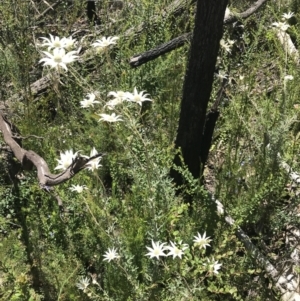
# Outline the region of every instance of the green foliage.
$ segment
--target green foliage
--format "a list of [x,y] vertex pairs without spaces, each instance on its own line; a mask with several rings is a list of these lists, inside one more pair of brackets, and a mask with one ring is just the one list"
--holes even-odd
[[[281,164],[286,161],[295,172],[300,170],[297,154],[299,138],[298,70],[270,27],[289,8],[270,3],[268,8],[243,21],[244,37],[236,37],[235,28],[230,25],[225,28],[224,39],[236,39],[230,54],[221,48],[218,69],[229,73],[229,84],[220,107],[221,113],[203,180],[194,179],[185,167],[178,168],[185,181],[183,187],[175,187],[169,174],[176,151],[172,144],[176,134],[185,66],[189,44],[133,70],[127,60],[135,54],[144,52],[187,31],[193,22],[193,5],[175,19],[161,16],[170,1],[124,1],[124,8],[119,11],[110,10],[110,1],[97,2],[97,12],[103,23],[95,27],[88,23],[85,13],[85,1],[62,1],[52,9],[48,9],[55,1],[31,1],[16,0],[0,2],[0,65],[1,95],[11,109],[9,119],[17,125],[23,138],[23,148],[34,151],[44,158],[53,172],[60,153],[70,149],[88,155],[92,147],[104,153],[101,168],[92,172],[86,169],[48,194],[39,187],[35,171],[18,171],[19,183],[13,183],[9,173],[13,155],[1,150],[0,171],[0,300],[121,300],[273,300],[275,293],[267,282],[263,268],[257,266],[235,234],[235,229],[229,227],[217,213],[214,197],[219,199],[236,221],[276,265],[278,256],[283,262],[291,251],[283,238],[285,229],[299,226],[299,216],[290,213],[299,210],[298,190]],[[71,64],[67,73],[59,74],[42,67],[38,62],[42,56],[39,37],[47,37],[50,33],[59,37],[73,35],[80,43],[82,61]],[[122,116],[124,122],[112,123],[99,122],[98,112],[103,114],[109,91],[133,91],[134,87],[147,92],[154,101],[138,105],[130,102],[116,107],[115,113]],[[156,242],[175,242],[189,245],[181,259],[168,256],[158,260],[146,256],[152,240]],[[91,51],[91,43],[103,36],[120,36],[116,46],[97,55]],[[42,77],[51,74],[50,87],[38,95],[29,89],[30,84]],[[94,91],[100,104],[84,109],[80,107],[80,101],[90,92]],[[212,239],[209,247],[201,249],[194,244],[194,236],[205,233]],[[109,248],[115,248],[120,257],[107,263],[103,256]],[[288,29],[295,43],[299,45],[299,26],[297,22]],[[240,11],[247,7],[247,1],[232,1],[231,5]],[[71,191],[70,185],[87,185],[81,194]],[[146,26],[139,34],[128,35],[128,31],[136,28],[142,23]],[[223,264],[215,274],[207,259]],[[220,86],[220,81],[216,78],[212,94],[212,101]],[[79,289],[78,285],[86,277],[90,283],[86,289]],[[63,213],[58,207],[56,194],[62,199],[64,207]],[[291,6],[298,17],[297,1],[292,1]],[[285,75],[294,75],[294,81],[284,81]]]

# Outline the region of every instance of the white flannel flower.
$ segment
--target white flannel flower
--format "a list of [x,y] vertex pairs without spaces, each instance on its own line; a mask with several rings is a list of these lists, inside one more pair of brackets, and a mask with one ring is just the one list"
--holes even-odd
[[106,105],[104,106],[106,106],[111,110],[117,105],[128,99],[128,92],[120,91],[116,91],[118,92],[110,91],[107,96],[113,96],[114,98],[108,101]]
[[271,24],[273,25],[271,26],[277,27],[279,30],[284,32],[290,27],[287,23],[283,22],[275,22]]
[[83,276],[77,284],[76,282],[76,287],[77,285],[78,289],[83,290],[83,292],[86,292],[86,290],[90,283],[90,280],[86,277],[84,278]]
[[[94,159],[93,159],[86,164],[87,166],[86,168],[91,171],[93,172],[94,171],[103,165],[99,164],[101,159],[103,158],[100,156],[98,157]],[[83,157],[89,158],[97,155],[98,153],[94,146],[90,153],[90,157],[86,156]]]
[[65,170],[72,164],[73,160],[77,157],[78,151],[75,153],[74,154],[72,149],[70,150],[68,152],[68,150],[64,153],[61,152],[60,155],[60,159],[56,159],[58,162],[59,163],[57,167],[55,167],[55,170],[60,169]]
[[231,53],[231,47],[234,42],[234,41],[229,40],[228,39],[229,43],[225,42],[222,38],[220,41],[220,45],[226,52]]
[[93,147],[90,153],[90,157],[92,157],[98,154],[97,149],[96,151],[95,147]]
[[216,274],[220,273],[217,271],[221,268],[222,264],[218,263],[218,261],[213,261],[215,260],[209,261],[211,260],[207,259],[207,263],[203,265],[207,267],[209,272],[214,272],[212,273]]
[[217,200],[215,201],[217,205],[217,212],[219,215],[223,215],[224,213],[224,207],[222,203],[219,201]]
[[87,169],[93,172],[97,169],[103,165],[99,164],[99,163],[101,159],[101,157],[97,158],[96,158],[90,161],[89,162],[87,165]]
[[215,73],[215,76],[221,80],[229,78],[228,77],[228,75],[222,70],[221,70],[217,73]]
[[234,45],[235,41],[233,40],[228,39],[227,42],[230,46]]
[[289,174],[291,180],[299,184],[300,182],[300,175],[296,172],[291,172],[290,175]]
[[180,245],[179,248],[171,241],[170,242],[171,246],[167,246],[164,248],[170,251],[167,255],[168,256],[173,256],[173,258],[174,260],[177,256],[178,257],[181,259],[184,252],[182,252],[188,248],[188,246],[187,244],[183,244],[181,247],[181,240],[179,244]]
[[148,94],[144,94],[144,91],[138,92],[136,88],[135,87],[133,93],[131,93],[127,92],[127,97],[128,101],[137,103],[141,106],[142,106],[142,102],[147,101],[152,101],[151,99],[147,98]]
[[52,68],[59,69],[59,67],[61,67],[67,71],[68,70],[66,65],[76,60],[78,56],[74,55],[77,51],[73,51],[66,53],[66,51],[62,48],[56,48],[53,50],[53,54],[49,53],[50,52],[43,51],[44,54],[49,57],[41,59],[39,62],[40,63],[44,62],[43,66],[47,66],[48,65]]
[[167,243],[163,243],[161,244],[158,242],[155,243],[152,239],[152,248],[148,247],[146,247],[148,250],[150,252],[146,254],[146,256],[150,256],[150,258],[156,257],[158,260],[160,256],[165,256],[167,255],[163,252],[167,249],[163,246]]
[[62,47],[68,50],[72,49],[75,46],[76,40],[74,39],[70,36],[69,38],[63,38],[64,46]]
[[99,286],[100,286],[98,282],[97,281],[97,274],[92,274],[91,276],[92,280],[92,284]]
[[109,262],[112,260],[120,258],[120,257],[116,251],[115,248],[110,249],[110,247],[107,252],[102,256],[106,257],[102,260],[105,261],[107,260]]
[[193,241],[195,246],[199,246],[200,250],[202,248],[206,249],[206,246],[210,246],[209,242],[211,242],[211,241],[210,237],[206,237],[206,233],[205,231],[202,237],[199,233],[200,232],[196,233],[199,235],[193,237],[196,238]]
[[117,40],[120,38],[115,36],[116,37],[103,37],[99,40],[95,40],[97,41],[91,45],[96,48],[97,51],[101,51],[107,48],[111,45],[115,45],[116,44],[116,40]]
[[80,101],[81,107],[83,108],[87,108],[91,106],[93,107],[95,103],[100,103],[100,102],[95,100],[96,96],[94,93],[88,93],[87,96],[87,98],[82,101]]
[[284,77],[284,81],[292,80],[295,78],[291,75],[287,75]]
[[224,18],[226,19],[230,17],[231,13],[230,9],[227,7],[226,6],[225,14]]
[[89,189],[85,186],[87,185],[81,185],[83,186],[79,185],[72,185],[69,189],[74,192],[81,193],[82,193],[84,189]]
[[284,21],[289,19],[294,16],[294,13],[293,12],[290,12],[282,14],[282,20]]
[[40,45],[43,46],[48,46],[48,51],[52,49],[53,48],[64,48],[65,46],[66,38],[62,38],[61,40],[58,36],[52,36],[50,33],[50,39],[44,37],[40,38],[45,41]]
[[120,115],[115,115],[117,114],[113,113],[110,115],[102,113],[103,114],[96,114],[99,115],[101,118],[97,121],[103,121],[113,123],[113,122],[124,121],[122,120]]

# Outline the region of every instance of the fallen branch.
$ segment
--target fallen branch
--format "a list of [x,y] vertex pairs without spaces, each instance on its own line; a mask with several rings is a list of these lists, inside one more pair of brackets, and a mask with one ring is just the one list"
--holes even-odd
[[265,271],[275,284],[276,288],[282,293],[281,301],[287,301],[300,300],[300,294],[297,292],[299,287],[299,282],[296,274],[291,273],[287,275],[283,276],[283,273],[279,273],[278,271],[271,263],[259,250],[252,242],[248,235],[238,226],[236,225],[234,220],[231,216],[227,214],[222,203],[216,199],[217,210],[219,215],[223,215],[225,220],[230,226],[234,226],[236,230],[236,235],[243,244],[248,252]]
[[103,155],[99,154],[89,158],[78,155],[77,156],[69,167],[60,174],[52,174],[49,169],[48,165],[44,159],[40,156],[34,152],[30,150],[28,151],[22,148],[18,142],[15,139],[10,123],[6,121],[0,111],[0,130],[2,133],[5,142],[10,148],[17,160],[21,163],[24,170],[31,170],[34,165],[37,170],[37,173],[40,185],[44,188],[46,187],[58,185],[69,180],[70,179],[83,169],[86,168],[89,162]]
[[182,46],[187,42],[191,40],[192,33],[187,33],[183,35],[163,44],[162,44],[155,48],[145,52],[141,54],[136,55],[131,58],[129,64],[133,67],[137,67],[149,61],[153,60],[162,55],[169,52]]
[[257,11],[262,5],[268,1],[269,0],[259,0],[256,2],[249,8],[245,11],[241,13],[237,13],[233,14],[230,13],[228,17],[224,19],[224,24],[230,24],[235,22],[239,20],[240,19],[245,19],[247,18]]
[[[39,94],[48,88],[51,82],[51,74],[45,76],[31,84],[29,89],[31,96],[35,96]],[[13,103],[24,99],[25,95],[25,91],[24,90],[19,93],[16,93],[4,102],[1,102],[0,100],[0,110],[4,110],[7,108],[5,107],[10,107]]]
[[[171,40],[143,53],[137,54],[130,58],[129,63],[132,67],[137,67],[145,63],[155,59],[158,57],[182,46],[186,43],[191,41],[192,36],[192,32],[190,32]],[[230,24],[240,19],[244,19],[248,17],[259,9],[262,5],[264,3],[269,0],[259,0],[251,7],[242,13],[238,13],[234,15],[232,13],[228,12],[225,16],[224,20],[224,24]]]

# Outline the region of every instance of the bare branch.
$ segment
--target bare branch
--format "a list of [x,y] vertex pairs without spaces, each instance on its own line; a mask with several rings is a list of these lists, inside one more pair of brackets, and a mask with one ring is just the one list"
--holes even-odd
[[44,159],[33,151],[23,149],[15,139],[10,124],[8,123],[0,112],[0,130],[2,133],[5,143],[9,146],[17,160],[21,163],[24,170],[31,170],[35,166],[38,175],[39,183],[42,187],[58,185],[71,179],[75,174],[79,172],[83,169],[87,167],[88,163],[94,159],[103,155],[99,154],[89,158],[78,155],[77,156],[72,163],[66,170],[59,174],[52,174],[49,169],[48,165]]
[[244,19],[247,18],[257,11],[262,5],[268,1],[269,0],[258,0],[258,1],[254,3],[254,5],[249,8],[245,11],[241,13],[231,14],[230,14],[228,18],[224,19],[224,24],[228,24],[233,23],[240,19]]
[[25,137],[19,135],[17,136],[13,136],[13,138],[18,138],[23,140],[31,138],[42,139],[44,139],[44,137],[42,137],[35,135],[29,135]]
[[[191,40],[192,36],[192,32],[191,32],[175,38],[170,41],[160,45],[153,49],[147,51],[143,53],[137,54],[130,58],[129,63],[132,67],[137,67],[145,63],[155,59],[160,56],[180,47]],[[234,22],[240,19],[246,18],[258,10],[262,5],[264,3],[269,0],[259,0],[251,7],[242,13],[238,13],[234,15],[230,14],[227,18],[224,19],[224,25],[229,24]]]
[[140,54],[133,56],[130,60],[129,64],[133,67],[137,67],[149,61],[153,60],[162,55],[169,52],[182,46],[187,42],[191,40],[192,33],[187,33],[183,35],[163,44],[162,44],[155,48]]

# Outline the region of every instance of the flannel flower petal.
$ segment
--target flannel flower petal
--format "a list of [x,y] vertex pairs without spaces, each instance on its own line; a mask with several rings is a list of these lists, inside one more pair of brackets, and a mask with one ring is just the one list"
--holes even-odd
[[202,248],[206,249],[206,246],[210,246],[209,242],[212,240],[208,237],[206,237],[206,233],[205,231],[202,237],[199,233],[198,231],[198,236],[194,236],[195,239],[193,240],[195,245],[198,246],[199,246],[200,250]]
[[[97,169],[103,165],[99,164],[99,163],[102,158],[102,156],[99,156],[91,160],[86,164],[86,168],[89,170],[93,171]],[[90,152],[90,156],[82,155],[82,157],[88,158],[88,159],[97,155],[98,153],[94,146]]]
[[295,78],[291,75],[287,75],[284,77],[284,81],[292,80]]
[[[94,171],[103,165],[99,164],[101,159],[103,158],[100,156],[98,157],[94,159],[93,159],[87,163],[87,167],[86,168],[91,171],[93,172]],[[94,146],[90,153],[90,157],[96,156],[98,153]],[[85,157],[87,157],[86,155]]]
[[92,160],[87,164],[87,169],[93,172],[97,169],[102,166],[100,163],[101,158],[97,158]]
[[61,67],[67,71],[68,69],[66,65],[70,63],[75,61],[78,56],[74,55],[77,51],[73,51],[66,53],[64,49],[62,48],[56,48],[53,50],[53,54],[50,53],[45,51],[43,53],[47,56],[49,57],[45,58],[44,58],[39,61],[40,63],[44,62],[43,66],[49,66],[58,70],[60,66]]
[[43,46],[48,46],[48,51],[54,48],[64,48],[68,50],[69,50],[75,46],[76,40],[71,37],[71,36],[67,38],[63,37],[64,38],[60,38],[57,36],[52,36],[50,33],[50,39],[48,38],[42,37],[43,42],[40,46],[45,47]]
[[106,106],[111,110],[117,105],[128,99],[128,92],[121,91],[117,91],[117,92],[112,91],[108,93],[107,97],[113,96],[114,98],[108,101],[105,106]]
[[97,121],[103,121],[113,123],[113,122],[124,121],[122,120],[120,115],[115,115],[117,114],[113,113],[110,115],[106,114],[102,113],[104,114],[96,114],[99,115],[101,118]]
[[203,265],[207,267],[209,272],[214,272],[212,273],[216,274],[220,273],[217,271],[221,268],[222,264],[218,263],[218,261],[214,261],[212,258],[211,262],[208,258],[206,263]]
[[233,42],[229,40],[228,43],[222,39],[220,41],[220,45],[226,52],[231,53],[231,47],[233,43],[231,43]]
[[86,277],[84,278],[83,276],[77,284],[76,282],[76,287],[77,285],[78,289],[83,290],[83,292],[85,292],[90,283],[90,280]]
[[83,108],[87,108],[91,106],[93,107],[95,103],[100,103],[100,102],[95,100],[96,96],[94,93],[88,93],[87,96],[87,98],[82,101],[80,101],[81,107]]
[[215,76],[221,80],[227,79],[228,77],[228,76],[223,70],[219,70],[219,72],[214,74],[216,75]]
[[282,20],[287,20],[293,17],[294,15],[294,13],[293,12],[290,12],[282,14]]
[[115,248],[110,249],[110,247],[107,252],[102,256],[106,257],[102,260],[110,262],[112,260],[120,258],[120,257],[115,249]]
[[275,22],[271,24],[273,25],[271,26],[277,27],[279,30],[284,32],[290,27],[287,23],[283,22]]
[[182,252],[188,248],[188,245],[186,244],[181,245],[181,241],[179,244],[179,249],[171,240],[170,242],[171,246],[166,246],[165,249],[171,251],[166,255],[169,256],[173,256],[173,260],[174,259],[177,257],[179,257],[181,259],[184,252]]
[[148,249],[149,253],[146,254],[146,256],[150,256],[150,258],[156,257],[158,260],[160,256],[166,256],[166,253],[165,255],[164,250],[167,249],[163,246],[167,243],[163,243],[161,244],[158,242],[155,243],[152,239],[152,248],[148,247],[145,247]]
[[72,185],[69,189],[72,191],[79,193],[80,193],[85,189],[87,189],[86,185],[81,185],[83,186],[79,185]]
[[61,40],[58,36],[52,36],[50,33],[50,39],[44,37],[40,38],[44,41],[41,45],[42,47],[47,46],[48,46],[48,51],[54,48],[64,48],[65,46],[66,38],[62,38]]
[[110,45],[114,45],[116,44],[116,40],[117,40],[120,38],[115,36],[116,37],[103,37],[99,40],[95,40],[97,41],[91,45],[96,48],[96,50],[100,52],[104,50],[110,46]]
[[60,159],[56,159],[58,162],[59,163],[58,166],[55,167],[55,170],[60,169],[65,170],[72,164],[73,160],[77,157],[78,151],[75,153],[74,154],[72,149],[70,150],[68,152],[68,150],[64,153],[61,152],[60,155]]
[[148,94],[144,94],[143,95],[144,91],[138,92],[136,88],[135,87],[133,93],[127,93],[128,101],[137,103],[141,106],[143,101],[152,101],[151,99],[147,98]]
[[225,17],[224,18],[226,19],[230,17],[231,13],[230,9],[227,7],[226,8],[225,13]]
[[96,147],[93,147],[90,153],[90,157],[96,156],[98,153],[96,149],[94,148]]
[[62,47],[68,50],[72,49],[75,45],[76,44],[76,40],[75,39],[74,40],[71,36],[67,38],[63,38],[64,46]]

